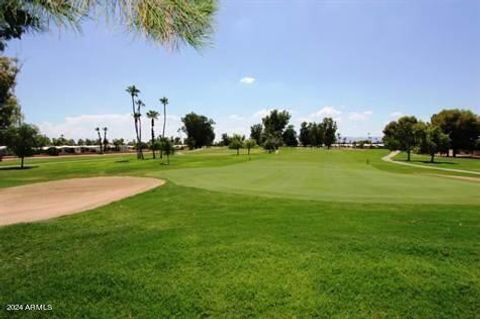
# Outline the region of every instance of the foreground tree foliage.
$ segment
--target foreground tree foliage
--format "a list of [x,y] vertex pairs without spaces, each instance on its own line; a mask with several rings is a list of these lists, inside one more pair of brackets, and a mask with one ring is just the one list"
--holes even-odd
[[19,71],[18,62],[14,59],[0,56],[0,145],[4,145],[6,143],[5,138],[5,130],[11,126],[18,124],[22,118],[20,107],[17,99],[14,94],[14,90],[16,82],[16,78]]
[[29,32],[38,32],[47,31],[52,24],[62,27],[70,27],[78,30],[81,26],[81,22],[85,19],[94,17],[99,11],[103,11],[109,21],[113,20],[125,25],[129,31],[145,35],[149,39],[156,43],[176,48],[181,44],[185,43],[195,48],[200,48],[207,42],[212,31],[212,23],[214,14],[217,8],[216,0],[192,0],[188,1],[166,0],[112,0],[102,1],[80,0],[71,1],[59,0],[3,0],[0,4],[0,51],[4,48],[9,39],[20,39],[23,34]]
[[215,122],[205,116],[201,115],[192,112],[184,116],[181,120],[183,123],[182,131],[187,135],[186,143],[191,149],[199,148],[212,145],[215,138],[214,128]]
[[18,126],[13,126],[9,127],[6,131],[6,140],[7,148],[13,153],[21,159],[21,168],[24,168],[24,158],[30,156],[34,155],[36,147],[41,147],[41,140],[38,129],[35,126],[27,124],[22,124]]

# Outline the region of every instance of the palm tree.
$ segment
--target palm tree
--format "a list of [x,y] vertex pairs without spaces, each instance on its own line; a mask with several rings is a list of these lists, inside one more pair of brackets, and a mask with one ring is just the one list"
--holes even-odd
[[155,135],[154,128],[155,120],[159,119],[158,118],[159,113],[157,111],[151,110],[146,114],[149,119],[151,119],[151,147],[154,159],[156,158],[155,151]]
[[100,129],[99,127],[96,127],[95,130],[97,132],[98,136],[98,140],[100,148],[100,153],[103,154],[102,140],[101,136]]
[[74,1],[14,0],[0,2],[0,17],[12,17],[9,27],[5,30],[6,36],[0,39],[0,45],[4,45],[5,40],[21,38],[22,33],[47,31],[52,24],[61,27],[70,27],[79,30],[81,22],[88,19],[93,14],[99,12],[98,8],[103,9],[107,19],[120,22],[126,25],[128,29],[136,33],[142,33],[153,42],[173,48],[177,48],[184,43],[198,49],[209,42],[209,35],[213,32],[212,24],[217,5],[217,0],[188,1],[168,0],[124,0],[120,1],[112,0],[102,1],[80,0]]
[[143,154],[141,149],[141,145],[137,142],[140,140],[139,135],[138,120],[137,113],[135,109],[135,106],[136,102],[135,98],[137,98],[140,91],[135,85],[134,85],[127,87],[126,91],[131,95],[132,103],[132,114],[134,118],[135,132],[136,133],[137,145],[136,150],[137,148],[137,157],[138,159],[143,158]]
[[103,150],[106,151],[107,149],[108,143],[107,136],[107,132],[108,128],[107,127],[103,127],[104,136],[103,139]]
[[[164,122],[163,120],[162,138],[165,138],[166,119],[166,106],[168,103],[168,98],[164,97],[163,96],[160,100],[160,101],[163,105],[163,110],[164,110],[163,114]],[[162,158],[163,152],[161,149],[160,154],[160,158]]]
[[140,159],[144,159],[142,147],[142,129],[141,116],[142,116],[141,112],[141,108],[145,106],[145,104],[139,98],[136,102],[137,108],[135,115],[136,120],[138,124],[138,131],[137,140],[139,153],[139,157]]

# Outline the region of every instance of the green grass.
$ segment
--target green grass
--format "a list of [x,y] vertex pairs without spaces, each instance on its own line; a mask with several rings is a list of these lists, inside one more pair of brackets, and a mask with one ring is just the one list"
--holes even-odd
[[[435,163],[430,163],[430,156],[419,154],[411,154],[411,162],[415,164],[419,164],[436,167],[449,168],[467,170],[480,172],[480,160],[473,158],[452,157],[436,156],[434,162]],[[402,161],[407,161],[407,155],[404,151],[395,157],[395,160]]]
[[[87,212],[38,223],[14,225],[0,228],[0,303],[51,303],[54,309],[51,313],[8,313],[3,309],[0,315],[17,318],[120,318],[206,317],[329,318],[474,318],[478,316],[480,293],[480,223],[479,184],[432,176],[430,171],[387,163],[379,160],[387,151],[283,150],[278,154],[255,154],[251,159],[223,150],[197,152],[175,157],[171,166],[159,165],[158,161],[137,161],[132,158],[107,158],[81,163],[39,163],[37,168],[24,171],[0,170],[0,185],[7,186],[57,178],[101,174],[141,175],[168,178],[170,182],[163,187]],[[457,195],[462,201],[452,202]]]

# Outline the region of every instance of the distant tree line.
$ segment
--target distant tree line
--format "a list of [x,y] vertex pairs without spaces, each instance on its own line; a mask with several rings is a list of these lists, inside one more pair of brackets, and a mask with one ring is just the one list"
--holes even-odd
[[448,157],[450,149],[454,158],[460,150],[472,152],[480,149],[480,116],[469,110],[459,109],[445,109],[440,112],[431,116],[430,122],[424,122],[413,116],[404,116],[395,121],[388,123],[383,130],[384,135],[383,140],[388,149],[405,151],[407,154],[407,160],[410,161],[412,152],[416,152],[430,155],[430,161],[434,162],[435,153],[445,153]]
[[250,128],[250,139],[246,140],[244,136],[237,134],[230,136],[224,132],[218,145],[227,146],[232,149],[236,149],[238,154],[240,148],[247,148],[249,153],[252,148],[256,146],[261,146],[269,152],[275,151],[282,146],[295,147],[300,144],[305,147],[310,146],[318,147],[323,146],[330,148],[337,138],[337,123],[331,118],[326,118],[320,123],[303,123],[298,135],[293,125],[289,124],[291,116],[289,112],[284,110],[280,111],[276,109],[269,112],[266,116],[262,118],[262,123],[253,124]]

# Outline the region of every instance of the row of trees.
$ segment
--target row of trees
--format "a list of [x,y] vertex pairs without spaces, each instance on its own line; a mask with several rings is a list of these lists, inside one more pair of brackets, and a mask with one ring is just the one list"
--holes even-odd
[[256,141],[257,145],[261,145],[268,150],[274,150],[283,145],[293,147],[298,146],[299,142],[304,146],[315,146],[317,147],[325,145],[329,148],[336,140],[337,123],[331,118],[324,118],[321,123],[310,122],[312,123],[302,122],[299,136],[293,126],[288,124],[291,116],[287,111],[272,110],[269,114],[262,119],[262,124],[256,124],[250,127],[250,138]]
[[435,153],[446,153],[448,157],[451,148],[455,157],[460,150],[469,151],[480,148],[480,117],[470,110],[454,109],[446,109],[432,116],[429,123],[418,120],[415,116],[405,116],[391,122],[386,125],[383,132],[384,136],[383,140],[387,148],[394,150],[401,150],[407,152],[407,160],[410,161],[412,151],[429,154],[431,158],[431,162],[434,162]]
[[[157,140],[155,136],[155,121],[158,120],[159,112],[154,110],[149,110],[146,114],[151,123],[151,147],[153,158],[156,158],[156,150],[160,150],[160,158],[163,158],[163,153],[166,149],[170,156],[173,146],[173,141],[165,137],[166,119],[166,107],[169,103],[168,98],[162,96],[159,100],[163,107],[163,128],[161,137]],[[142,136],[142,115],[141,110],[147,105],[139,98],[140,90],[134,85],[127,87],[126,92],[131,96],[132,112],[136,137],[136,141],[137,159],[144,159]]]
[[308,146],[319,147],[324,145],[328,148],[337,141],[337,125],[335,121],[331,118],[324,118],[322,122],[318,123],[314,122],[303,122],[301,125],[299,137],[301,143],[304,147]]

